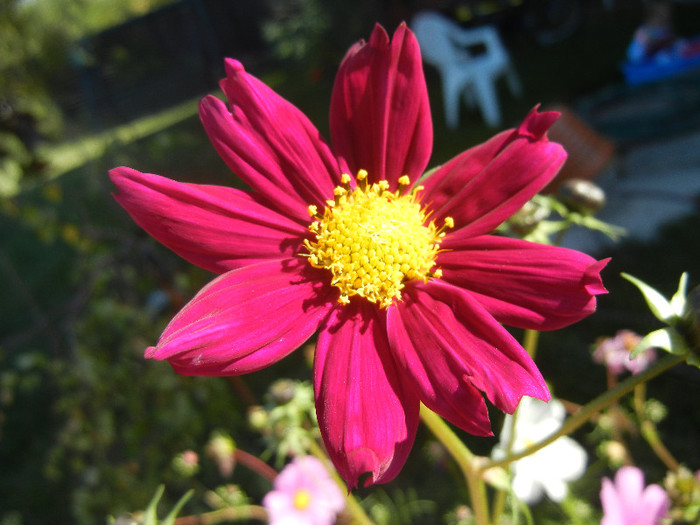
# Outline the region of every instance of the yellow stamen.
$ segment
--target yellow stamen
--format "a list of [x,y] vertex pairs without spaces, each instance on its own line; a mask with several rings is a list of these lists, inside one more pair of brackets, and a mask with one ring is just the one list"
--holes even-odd
[[294,507],[298,510],[304,510],[308,508],[311,503],[311,493],[306,489],[298,489],[294,495]]
[[[367,184],[367,171],[359,170],[357,177],[357,188],[350,190],[350,179],[343,174],[341,181],[347,188],[336,188],[336,201],[327,201],[328,205],[309,227],[314,236],[305,242],[307,260],[313,267],[328,269],[332,273],[331,284],[340,289],[339,303],[348,304],[352,296],[360,296],[382,307],[388,307],[395,300],[401,300],[401,292],[407,281],[418,279],[424,281],[441,276],[441,270],[433,269],[444,229],[454,227],[454,221],[447,217],[443,226],[438,229],[421,207],[416,195],[416,189],[404,195],[399,192],[389,192],[389,183],[385,181]],[[410,180],[406,175],[398,179],[401,187],[409,186]]]

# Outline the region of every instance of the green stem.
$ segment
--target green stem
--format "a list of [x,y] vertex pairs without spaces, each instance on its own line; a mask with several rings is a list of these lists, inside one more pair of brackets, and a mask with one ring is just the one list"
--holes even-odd
[[497,490],[494,500],[492,516],[492,524],[499,524],[500,517],[503,513],[505,508],[506,498],[506,492],[503,490]]
[[657,456],[666,466],[670,471],[677,472],[681,466],[664,444],[659,435],[655,424],[646,417],[644,406],[646,394],[646,384],[640,384],[635,387],[634,396],[634,408],[640,422],[641,433],[644,438]]
[[581,408],[578,412],[567,419],[559,430],[544,440],[526,449],[520,453],[508,456],[498,461],[492,461],[481,467],[481,471],[495,467],[504,467],[513,462],[529,455],[543,448],[558,438],[571,433],[585,423],[600,411],[630,392],[638,385],[647,381],[673,367],[685,361],[687,355],[675,355],[671,354],[660,360],[643,372],[631,376],[618,384],[612,389],[608,390]]
[[420,415],[423,422],[438,440],[442,443],[461,469],[466,481],[475,518],[476,525],[489,525],[488,506],[485,486],[481,477],[479,468],[475,461],[475,456],[457,436],[442,418],[426,407],[421,404],[420,409]]
[[275,470],[266,463],[257,457],[243,450],[236,448],[234,452],[234,460],[252,470],[272,483],[278,475],[277,471]]
[[268,515],[266,511],[262,506],[252,505],[245,505],[237,507],[230,507],[213,511],[198,515],[181,517],[174,520],[174,525],[213,525],[226,522],[237,521],[247,521],[251,520],[268,521]]
[[523,336],[523,347],[528,353],[533,360],[536,353],[540,331],[536,330],[526,329]]
[[[373,525],[372,521],[366,513],[352,493],[348,492],[346,499],[346,510],[352,516],[352,525]],[[314,441],[310,439],[309,446],[309,452],[324,464],[328,466],[329,458],[323,449]],[[346,483],[340,477],[335,469],[326,467],[332,476],[337,485],[344,491],[348,491]]]

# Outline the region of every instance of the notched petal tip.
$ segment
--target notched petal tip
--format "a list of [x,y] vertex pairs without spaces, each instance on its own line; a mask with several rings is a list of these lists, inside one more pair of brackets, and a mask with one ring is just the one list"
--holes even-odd
[[349,492],[359,487],[366,488],[376,484],[380,484],[390,482],[398,473],[398,469],[391,466],[391,459],[382,465],[376,452],[370,448],[364,447],[360,447],[350,452],[347,456],[347,463],[348,467],[346,471],[340,473],[347,485]]
[[[199,115],[200,119],[203,123],[206,121],[215,119],[218,114],[225,116],[226,114],[230,115],[230,112],[225,103],[215,96],[209,94],[202,98],[199,103]],[[225,79],[220,82],[225,83]]]
[[560,116],[561,114],[556,111],[547,111],[539,112],[539,104],[533,108],[518,128],[518,134],[532,138],[534,140],[538,140],[546,138],[546,133],[549,129]]
[[375,47],[380,47],[385,48],[389,46],[390,40],[389,36],[385,29],[381,24],[377,23],[374,28],[370,36],[369,45]]
[[531,376],[529,385],[522,391],[520,396],[514,396],[515,404],[511,407],[507,407],[507,410],[503,410],[503,407],[498,407],[508,414],[513,414],[525,396],[528,397],[540,400],[546,403],[548,403],[552,398],[549,388],[544,379],[537,368],[537,377]]
[[225,58],[224,62],[225,72],[227,77],[231,77],[237,74],[245,71],[243,64],[239,61],[235,59],[231,58]]
[[132,168],[121,166],[109,170],[108,174],[111,181],[116,186],[118,190],[121,190],[125,179],[133,179],[142,174],[138,171]]
[[587,267],[584,273],[584,285],[588,293],[594,296],[608,293],[608,290],[604,287],[600,273],[612,258],[606,258],[593,263]]
[[348,471],[343,474],[349,490],[353,490],[359,486],[366,488],[378,482],[381,476],[381,468],[379,464],[379,459],[376,453],[370,448],[362,447],[350,452],[347,459]]
[[123,166],[119,166],[121,167],[116,167],[109,170],[108,173],[109,176],[113,183],[114,182],[116,178],[117,179],[123,176],[123,172],[128,170],[131,169]]

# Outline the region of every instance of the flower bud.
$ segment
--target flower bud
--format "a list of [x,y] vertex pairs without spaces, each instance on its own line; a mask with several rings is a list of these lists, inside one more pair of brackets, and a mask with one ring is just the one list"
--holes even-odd
[[191,450],[186,450],[174,457],[172,463],[173,467],[177,473],[184,477],[190,477],[195,475],[199,470],[199,461],[198,454]]
[[207,454],[216,464],[219,469],[220,473],[223,477],[228,477],[232,474],[235,463],[234,455],[235,449],[235,445],[231,437],[224,433],[219,432],[215,432],[212,436],[207,444],[206,449]]
[[652,399],[646,401],[644,407],[644,411],[647,418],[651,421],[655,423],[661,422],[666,416],[668,412],[666,406],[661,403],[660,401]]
[[612,466],[619,467],[623,465],[628,459],[627,451],[624,445],[618,441],[613,440],[601,443],[600,451]]
[[697,509],[700,508],[700,470],[694,473],[686,467],[681,465],[677,471],[668,473],[663,482],[664,487],[672,501],[672,508],[670,517],[680,523],[695,523],[697,518]]
[[296,385],[292,380],[286,379],[279,379],[270,386],[269,391],[270,396],[275,404],[282,405],[291,401],[294,397]]
[[558,195],[561,201],[571,210],[587,215],[593,215],[605,205],[606,201],[605,193],[599,186],[588,180],[572,178],[565,181],[558,190]]
[[550,213],[549,209],[530,200],[523,205],[521,209],[516,212],[509,220],[508,223],[511,229],[515,234],[524,236],[535,230],[539,223],[547,218]]
[[259,406],[253,406],[248,409],[248,421],[251,428],[257,431],[263,431],[268,427],[269,423],[269,414],[263,407]]

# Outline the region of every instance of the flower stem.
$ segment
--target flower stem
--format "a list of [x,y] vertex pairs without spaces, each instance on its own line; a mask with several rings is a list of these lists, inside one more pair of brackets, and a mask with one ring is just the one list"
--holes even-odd
[[523,348],[525,349],[532,359],[534,359],[536,354],[539,337],[540,332],[537,330],[525,329],[523,336]]
[[[352,517],[352,525],[373,525],[372,521],[366,513],[352,493],[348,492],[346,499],[346,510]],[[314,441],[310,439],[308,448],[309,452],[324,464],[338,486],[344,491],[348,491],[347,486],[338,474],[336,470],[329,465],[330,461],[327,455],[321,447]]]
[[269,481],[273,483],[278,474],[276,470],[271,467],[266,463],[257,457],[243,450],[236,448],[234,452],[234,460],[239,463],[247,467]]
[[461,469],[465,477],[475,518],[476,525],[489,525],[488,505],[485,486],[478,466],[475,461],[475,456],[457,436],[442,418],[426,407],[421,403],[420,410],[421,419],[437,439],[442,443]]
[[512,462],[527,456],[541,449],[560,437],[571,433],[589,420],[597,413],[633,390],[636,386],[645,382],[673,367],[685,361],[687,355],[675,355],[671,354],[657,362],[646,370],[638,374],[634,375],[619,383],[613,388],[603,393],[581,408],[578,412],[567,419],[559,430],[544,440],[528,448],[520,453],[508,456],[498,461],[489,462],[481,467],[481,471],[498,466],[504,467]]
[[237,507],[230,507],[208,512],[203,514],[190,516],[185,516],[175,519],[174,525],[212,525],[220,523],[242,520],[248,521],[251,520],[267,521],[268,517],[266,510],[262,506],[252,505],[246,505]]
[[644,403],[646,395],[646,384],[640,384],[635,387],[634,394],[634,407],[640,422],[640,429],[642,435],[659,459],[665,464],[668,469],[674,472],[678,472],[680,466],[678,462],[666,447],[662,441],[657,431],[657,428],[653,421],[649,420],[646,416],[644,407]]

